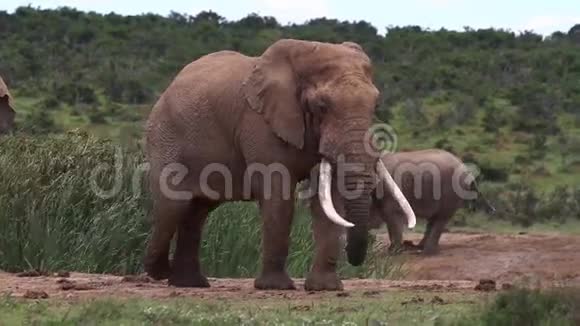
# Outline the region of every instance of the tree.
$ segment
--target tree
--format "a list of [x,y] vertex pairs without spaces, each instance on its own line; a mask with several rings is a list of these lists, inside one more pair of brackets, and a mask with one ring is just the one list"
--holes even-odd
[[579,43],[580,43],[580,24],[576,24],[570,29],[568,33],[568,37],[573,41]]

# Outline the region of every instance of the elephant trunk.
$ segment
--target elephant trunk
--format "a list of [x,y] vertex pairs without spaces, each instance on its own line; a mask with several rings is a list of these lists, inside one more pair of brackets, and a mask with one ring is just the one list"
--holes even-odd
[[345,205],[347,218],[356,226],[348,229],[347,234],[347,244],[346,248],[347,258],[351,265],[358,266],[362,264],[365,260],[368,246],[368,235],[370,215],[372,180],[372,175],[364,172],[360,173],[350,173],[345,176],[345,187],[347,191],[358,195],[347,198]]
[[361,140],[347,142],[344,151],[346,154],[345,160],[347,164],[352,164],[352,168],[345,171],[343,180],[345,193],[341,195],[345,198],[345,211],[347,219],[353,223],[354,227],[347,229],[347,241],[346,250],[348,262],[352,265],[358,266],[364,263],[366,257],[368,246],[368,237],[370,218],[371,194],[374,188],[376,179],[376,158],[367,152],[364,142],[368,128],[361,128],[358,126],[357,130],[346,134],[345,140]]
[[[383,169],[377,170],[377,159],[373,153],[367,152],[365,141],[368,121],[359,122],[354,122],[354,128],[343,128],[343,130],[351,130],[351,132],[346,132],[342,138],[342,144],[337,146],[331,146],[334,142],[322,142],[321,153],[328,158],[333,158],[337,165],[336,182],[340,196],[344,199],[346,220],[341,217],[335,210],[330,197],[330,163],[324,158],[321,165],[321,187],[319,193],[321,203],[327,217],[335,223],[347,228],[347,242],[346,247],[347,259],[351,265],[358,266],[365,262],[368,246],[368,237],[372,199],[371,195],[378,180],[377,176],[388,181],[388,187],[393,193],[396,200],[401,203],[405,212],[410,212],[409,226],[414,228],[414,216],[406,200],[388,173]],[[328,137],[332,140],[336,137]]]

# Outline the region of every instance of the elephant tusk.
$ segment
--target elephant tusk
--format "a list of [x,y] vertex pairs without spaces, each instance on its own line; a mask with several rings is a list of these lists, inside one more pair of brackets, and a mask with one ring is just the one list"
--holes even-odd
[[416,218],[415,214],[408,201],[403,194],[398,186],[393,179],[382,161],[379,158],[377,165],[378,172],[381,179],[386,182],[387,187],[395,199],[399,204],[407,218],[408,222],[408,228],[413,229],[416,224]]
[[333,222],[338,225],[349,228],[355,225],[347,221],[338,214],[333,204],[331,194],[331,183],[332,179],[331,172],[331,167],[330,163],[323,159],[320,165],[320,172],[319,199],[322,207],[327,217]]

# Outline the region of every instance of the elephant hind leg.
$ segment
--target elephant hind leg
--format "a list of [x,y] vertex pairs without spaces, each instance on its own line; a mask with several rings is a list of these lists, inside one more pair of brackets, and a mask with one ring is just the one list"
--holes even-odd
[[182,217],[178,224],[177,233],[176,250],[173,260],[172,273],[169,279],[169,284],[178,287],[210,287],[208,280],[201,271],[199,255],[199,252],[203,227],[209,213],[219,205],[219,203],[203,199],[196,199],[191,202],[190,214]]
[[190,203],[186,201],[171,201],[164,199],[159,199],[154,201],[153,206],[153,220],[154,225],[152,235],[148,244],[144,261],[144,267],[147,274],[154,279],[158,280],[170,278],[171,270],[169,259],[169,254],[171,242],[177,228],[178,223],[186,216],[190,214]]

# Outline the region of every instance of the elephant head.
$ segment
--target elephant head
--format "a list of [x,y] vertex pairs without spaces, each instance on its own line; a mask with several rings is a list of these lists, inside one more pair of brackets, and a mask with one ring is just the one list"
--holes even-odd
[[[347,250],[349,262],[354,265],[363,264],[366,255],[371,194],[376,184],[377,172],[377,158],[366,150],[365,137],[371,126],[379,94],[372,80],[372,67],[370,59],[359,45],[349,42],[334,44],[293,40],[280,40],[273,44],[257,59],[253,71],[243,85],[246,99],[252,109],[263,115],[274,133],[290,145],[303,150],[316,153],[320,159],[320,184],[319,195],[326,215],[336,223],[349,228]],[[330,195],[331,176],[336,176],[340,191],[347,192],[345,206],[347,222],[334,209]],[[405,197],[395,197],[406,203]]]
[[15,111],[13,110],[12,99],[7,87],[0,76],[0,135],[8,133],[13,128],[15,115]]

